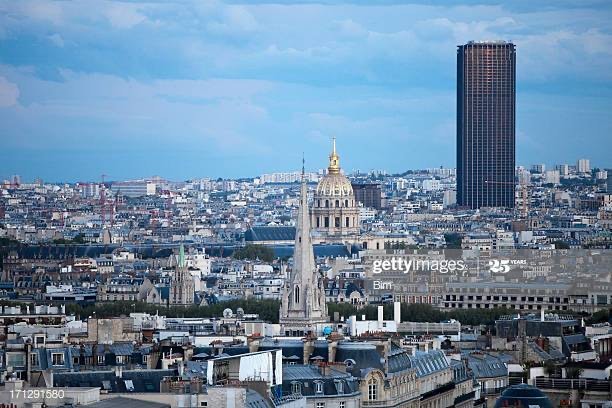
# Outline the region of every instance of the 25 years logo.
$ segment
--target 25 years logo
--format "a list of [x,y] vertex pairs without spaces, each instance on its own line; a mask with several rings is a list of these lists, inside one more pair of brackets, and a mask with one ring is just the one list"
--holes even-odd
[[506,259],[502,259],[504,260],[490,260],[489,263],[489,268],[491,272],[496,273],[506,273],[510,271],[510,260]]
[[527,265],[527,260],[505,259],[499,260],[489,260],[489,268],[490,272],[495,273],[502,273],[504,274],[509,272],[511,268],[511,265]]

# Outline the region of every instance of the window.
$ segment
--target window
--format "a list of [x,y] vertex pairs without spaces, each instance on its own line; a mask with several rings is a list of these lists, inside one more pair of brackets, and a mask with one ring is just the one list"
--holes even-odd
[[98,355],[97,358],[97,364],[100,365],[104,365],[105,361],[105,359],[104,355]]
[[336,389],[338,394],[343,394],[343,383],[344,382],[336,380]]
[[376,379],[372,378],[368,381],[368,400],[373,401],[378,399],[378,394],[377,396],[378,388],[378,384]]
[[33,353],[31,354],[30,355],[30,365],[31,367],[38,366],[38,355],[37,353]]
[[291,390],[293,394],[301,394],[301,384],[298,382],[292,382],[291,385]]
[[345,408],[345,401],[340,401],[339,404],[339,408]]
[[335,227],[340,229],[341,225],[340,217],[335,217]]
[[318,393],[322,393],[323,391],[323,383],[321,382],[315,382],[315,392]]
[[325,402],[317,402],[316,404],[316,408],[325,408]]
[[200,403],[200,407],[207,407],[208,405],[207,401],[201,401]]
[[294,291],[294,303],[299,303],[299,297],[300,295],[299,290],[300,292],[299,286],[296,285]]
[[56,366],[60,366],[64,365],[64,354],[62,353],[52,353],[51,355],[52,365]]

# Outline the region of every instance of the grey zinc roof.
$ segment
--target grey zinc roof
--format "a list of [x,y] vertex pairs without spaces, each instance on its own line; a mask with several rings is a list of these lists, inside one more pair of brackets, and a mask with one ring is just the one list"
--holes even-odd
[[295,239],[295,233],[296,235],[295,227],[279,226],[263,226],[259,227],[253,227],[245,232],[245,240],[250,242],[255,241],[290,241]]
[[184,372],[184,376],[189,379],[195,378],[199,378],[206,379],[207,369],[207,362],[187,361],[185,364]]
[[327,375],[322,375],[317,367],[312,365],[299,365],[289,365],[283,366],[283,380],[291,381],[294,380],[311,380],[329,378],[347,378],[351,376],[338,370],[331,369]]
[[249,408],[273,408],[274,406],[270,400],[266,399],[260,394],[256,391],[247,388],[246,397],[246,406]]
[[443,352],[439,350],[433,350],[435,351],[423,352],[418,352],[413,356],[409,356],[413,367],[416,368],[418,377],[423,377],[431,374],[435,372],[443,370],[449,367],[449,363],[448,360]]
[[123,397],[115,397],[113,398],[107,399],[88,405],[88,407],[93,408],[123,408],[127,407],[134,408],[168,408],[172,407],[168,404],[147,401],[143,401],[135,399]]
[[468,366],[472,371],[476,379],[482,378],[503,377],[508,375],[508,369],[501,358],[484,353],[479,353],[477,354],[468,354],[467,357]]

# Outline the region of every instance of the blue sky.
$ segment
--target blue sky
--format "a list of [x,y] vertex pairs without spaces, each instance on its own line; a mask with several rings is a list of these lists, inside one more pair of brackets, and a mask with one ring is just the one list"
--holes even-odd
[[612,4],[609,0],[413,1],[230,2],[198,1],[62,1],[0,0],[0,179],[14,174],[53,181],[92,180],[104,173],[114,180],[159,175],[176,180],[198,177],[236,177],[299,169],[304,151],[310,170],[325,167],[332,135],[337,137],[342,166],[348,171],[379,169],[395,172],[411,168],[455,166],[456,45],[472,40],[503,39],[517,43],[517,164],[537,163],[574,163],[580,157],[590,158],[594,166],[612,167]]

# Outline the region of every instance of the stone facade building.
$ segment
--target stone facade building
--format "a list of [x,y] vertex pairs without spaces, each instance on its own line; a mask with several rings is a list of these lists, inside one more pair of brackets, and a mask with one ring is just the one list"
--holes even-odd
[[315,192],[311,212],[311,222],[317,240],[323,242],[357,242],[360,230],[359,209],[350,180],[342,174],[339,162],[339,156],[336,152],[335,138],[332,152],[329,157],[328,174],[323,177],[318,184]]

